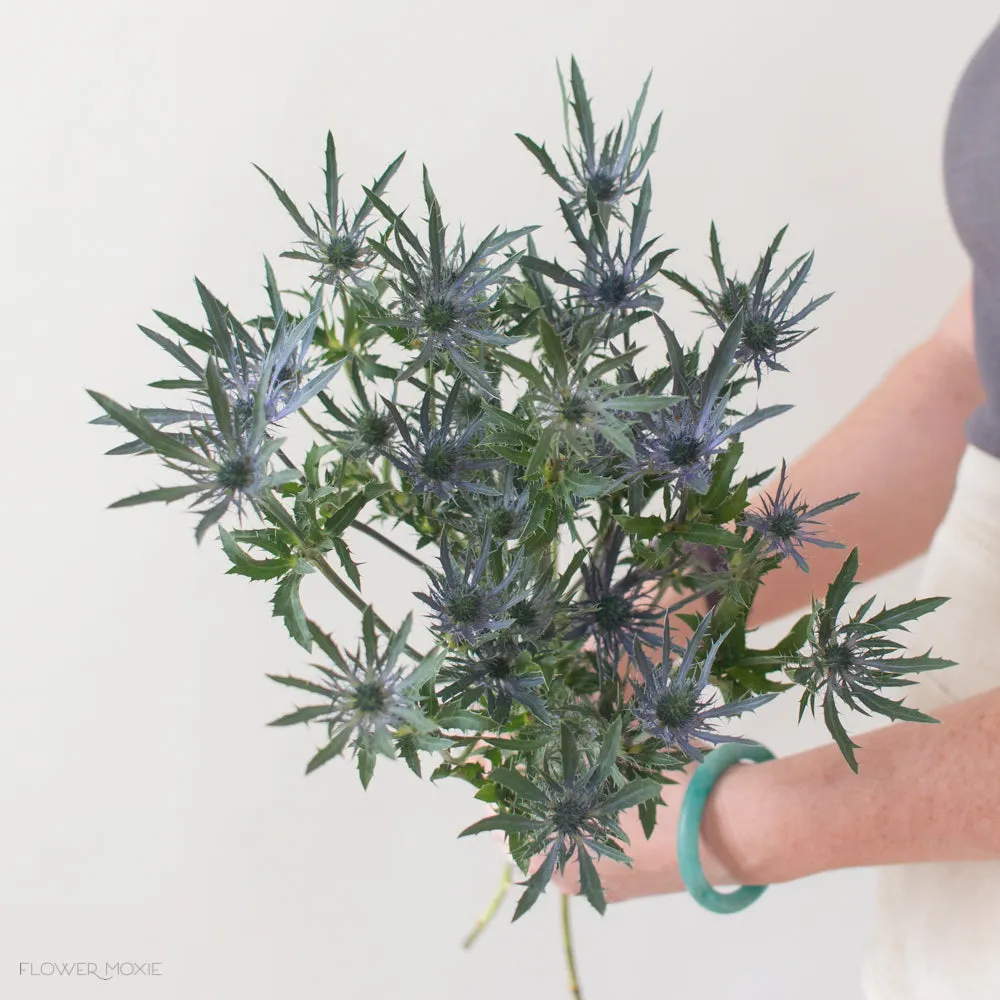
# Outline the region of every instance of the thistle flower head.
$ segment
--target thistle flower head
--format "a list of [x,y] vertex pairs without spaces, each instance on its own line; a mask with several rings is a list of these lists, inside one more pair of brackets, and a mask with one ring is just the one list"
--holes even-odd
[[818,538],[812,525],[818,524],[817,515],[841,505],[856,497],[857,493],[846,495],[811,508],[805,503],[800,501],[800,490],[791,495],[785,481],[787,463],[783,460],[778,486],[774,496],[765,494],[761,502],[761,509],[747,514],[739,523],[753,529],[760,537],[764,544],[762,555],[778,551],[783,557],[791,556],[802,571],[808,571],[808,566],[799,551],[806,542],[828,548],[844,548],[844,543]]
[[702,760],[704,755],[694,742],[702,741],[714,744],[741,740],[719,734],[712,728],[716,720],[754,709],[774,698],[775,694],[760,695],[725,704],[715,704],[715,695],[706,690],[713,663],[720,647],[729,634],[731,628],[711,644],[699,671],[695,666],[695,659],[714,612],[708,611],[689,641],[678,666],[673,669],[668,652],[671,648],[668,617],[664,615],[664,631],[660,650],[664,651],[660,665],[653,665],[641,646],[636,645],[634,657],[643,681],[637,686],[630,705],[632,713],[646,732],[663,740],[668,749],[676,747],[693,759]]
[[489,716],[500,725],[507,723],[513,703],[521,704],[542,722],[549,724],[550,717],[544,702],[536,691],[544,682],[543,674],[531,669],[531,654],[504,637],[454,656],[441,674],[441,680],[449,683],[437,693],[439,701],[444,705],[454,698],[483,700]]
[[[566,125],[566,148],[571,176],[567,178],[561,174],[543,146],[539,146],[524,135],[518,134],[518,138],[536,158],[544,170],[569,196],[569,204],[576,214],[583,212],[591,202],[595,202],[611,213],[617,214],[620,201],[636,190],[656,145],[662,114],[656,117],[644,146],[637,146],[638,125],[648,92],[649,77],[645,82],[638,100],[629,117],[627,126],[622,122],[598,144],[588,95],[576,60],[572,58],[570,75],[571,97],[567,92],[563,75],[559,69],[559,79],[562,92]],[[572,109],[580,141],[575,143],[569,132],[569,112]]]
[[268,174],[255,164],[255,168],[264,176],[293,220],[307,238],[296,243],[304,250],[282,252],[281,256],[310,262],[318,266],[318,272],[310,278],[322,285],[332,285],[335,290],[343,283],[347,282],[364,291],[370,291],[372,287],[366,275],[376,256],[367,239],[367,233],[373,221],[369,219],[374,205],[402,163],[403,155],[394,160],[379,178],[374,181],[360,208],[349,223],[346,206],[340,203],[339,188],[341,178],[337,171],[336,151],[332,133],[328,132],[326,145],[325,186],[325,215],[321,214],[310,204],[314,222],[311,226],[291,199]]
[[500,233],[495,229],[469,254],[462,233],[449,249],[440,207],[424,168],[424,191],[429,215],[427,249],[400,216],[377,198],[376,205],[392,224],[397,245],[392,250],[385,241],[372,241],[380,254],[396,271],[389,281],[398,296],[390,317],[377,321],[382,325],[411,330],[421,350],[399,374],[398,380],[407,379],[438,358],[450,359],[457,369],[493,399],[498,395],[496,388],[483,374],[480,353],[484,345],[508,345],[516,339],[495,327],[491,309],[511,279],[508,272],[522,254],[510,253],[499,265],[492,258],[536,227]]
[[742,335],[734,357],[738,364],[753,368],[758,384],[762,382],[763,370],[788,371],[777,359],[779,355],[803,340],[816,329],[798,329],[799,324],[834,293],[827,293],[789,314],[794,299],[801,290],[810,272],[814,257],[812,253],[800,256],[767,288],[773,258],[788,227],[781,229],[761,258],[750,280],[745,282],[726,274],[715,226],[713,222],[710,231],[711,256],[718,284],[718,289],[699,290],[678,274],[663,272],[667,277],[695,295],[703,306],[703,314],[711,317],[724,331],[742,309],[743,315]]
[[441,412],[440,424],[436,427],[431,424],[431,390],[425,392],[421,405],[418,429],[411,431],[397,406],[383,397],[384,402],[399,432],[400,441],[385,453],[394,466],[409,478],[415,491],[447,499],[457,491],[497,496],[499,492],[491,483],[483,482],[484,474],[502,464],[498,458],[477,456],[476,446],[484,423],[481,419],[473,421],[461,428],[452,428],[455,404],[462,383],[456,382],[449,393]]
[[674,482],[678,489],[704,494],[712,482],[711,462],[728,440],[764,420],[790,409],[788,405],[759,408],[732,423],[725,423],[732,388],[726,386],[742,328],[742,311],[733,320],[717,348],[707,371],[696,387],[685,376],[684,354],[672,331],[658,316],[654,316],[666,340],[675,382],[675,392],[683,393],[684,397],[667,409],[641,415],[635,438],[635,459],[628,465],[631,475],[649,475]]
[[454,566],[446,533],[442,534],[440,557],[442,571],[431,578],[429,594],[417,593],[417,597],[431,608],[437,620],[433,628],[452,639],[475,647],[482,635],[495,633],[508,628],[513,622],[508,613],[511,606],[523,598],[524,592],[516,582],[521,568],[522,553],[516,554],[509,568],[500,580],[493,579],[488,571],[491,552],[491,539],[488,531],[481,542],[477,557],[471,547],[467,549],[464,568],[460,571]]
[[196,283],[208,320],[212,344],[224,387],[229,397],[237,430],[245,427],[249,422],[257,395],[263,393],[264,415],[267,424],[280,422],[300,408],[328,385],[341,366],[342,361],[320,366],[318,359],[309,358],[317,323],[323,311],[323,289],[318,290],[308,314],[297,321],[292,319],[283,307],[273,270],[265,257],[267,288],[271,303],[273,336],[267,337],[262,320],[258,320],[255,334],[251,334],[223,303],[196,277]]
[[356,360],[352,358],[347,368],[356,399],[348,408],[341,408],[328,399],[325,403],[326,408],[345,429],[325,432],[328,439],[337,443],[345,455],[354,458],[370,459],[386,453],[397,433],[397,424],[388,410],[370,401],[361,380]]
[[588,635],[594,638],[597,648],[598,670],[602,681],[613,674],[624,652],[633,653],[638,640],[655,646],[659,636],[650,630],[660,620],[661,612],[644,586],[651,578],[649,574],[630,567],[618,580],[614,579],[624,534],[620,527],[616,526],[602,549],[590,564],[581,567],[586,599],[575,606],[574,613],[575,623],[566,635],[569,640]]
[[622,719],[617,717],[608,727],[598,748],[580,748],[570,726],[564,722],[560,727],[561,745],[557,770],[545,764],[530,778],[508,767],[493,767],[489,776],[492,782],[515,792],[518,802],[517,815],[502,814],[469,826],[462,835],[493,829],[515,830],[524,836],[517,854],[525,859],[544,853],[544,861],[524,884],[526,888],[514,913],[515,920],[532,906],[551,878],[557,866],[563,871],[574,855],[578,859],[581,886],[590,903],[602,913],[607,905],[592,858],[604,856],[625,864],[632,863],[620,846],[630,841],[617,819],[620,811],[658,796],[662,785],[650,778],[637,778],[618,788],[610,781],[621,746]]
[[476,519],[483,529],[488,530],[495,541],[504,542],[518,539],[523,533],[528,523],[531,511],[532,491],[522,485],[516,487],[515,482],[514,466],[510,463],[505,470],[503,492],[498,496],[484,497],[477,506]]
[[359,750],[396,757],[391,740],[394,730],[404,726],[417,733],[428,733],[437,727],[418,707],[419,691],[422,685],[436,676],[444,657],[443,653],[434,653],[415,665],[406,665],[404,652],[412,623],[412,615],[408,615],[397,632],[391,634],[384,644],[376,637],[373,612],[370,606],[363,615],[363,640],[354,653],[344,651],[312,621],[308,623],[312,638],[330,660],[331,666],[314,665],[324,678],[316,683],[297,678],[267,675],[277,682],[322,696],[319,704],[305,707],[274,721],[271,725],[319,722],[327,726],[329,743],[318,752],[307,767],[307,773],[341,753],[349,743],[353,744],[356,756]]

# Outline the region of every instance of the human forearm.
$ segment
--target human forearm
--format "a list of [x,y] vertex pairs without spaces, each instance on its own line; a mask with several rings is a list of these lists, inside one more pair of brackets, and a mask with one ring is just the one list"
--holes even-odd
[[[965,446],[964,422],[984,397],[971,349],[971,296],[966,288],[933,335],[902,358],[868,396],[824,437],[788,466],[787,480],[793,492],[800,489],[803,500],[812,506],[841,495],[858,492],[860,496],[822,516],[825,537],[859,549],[859,580],[870,580],[924,553],[950,502],[957,468]],[[789,559],[765,577],[747,621],[751,629],[808,605],[812,591],[820,592],[841,568],[845,550],[811,546],[806,556],[811,570],[806,574]],[[757,495],[775,492],[777,476],[759,489]]]
[[738,880],[748,884],[778,883],[833,869],[899,863],[1000,859],[1000,688],[937,710],[938,724],[898,722],[866,734],[858,751],[859,773],[851,772],[834,744],[766,763],[737,765],[723,773],[710,797],[702,828],[706,846]]

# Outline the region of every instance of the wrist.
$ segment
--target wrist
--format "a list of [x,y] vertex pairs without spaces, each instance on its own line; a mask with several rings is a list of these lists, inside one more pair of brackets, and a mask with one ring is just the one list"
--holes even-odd
[[795,816],[789,809],[781,784],[776,779],[781,760],[758,763],[739,763],[728,768],[718,779],[706,804],[701,831],[705,875],[713,885],[766,885],[789,880],[798,876],[791,872],[789,850]]

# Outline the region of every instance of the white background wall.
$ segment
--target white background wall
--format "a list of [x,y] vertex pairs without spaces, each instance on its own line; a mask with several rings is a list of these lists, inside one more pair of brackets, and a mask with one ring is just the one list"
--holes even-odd
[[[747,274],[778,227],[790,222],[782,260],[816,249],[811,292],[838,291],[817,316],[820,330],[791,354],[793,372],[767,381],[759,401],[797,404],[747,437],[749,468],[764,468],[801,453],[871,390],[896,360],[935,328],[969,271],[947,214],[940,170],[945,113],[964,65],[997,17],[992,3],[727,1],[711,4],[552,2],[276,3],[173,0],[170,4],[94,1],[7,5],[0,34],[3,326],[0,337],[6,422],[2,504],[4,592],[0,607],[0,794],[0,997],[214,998],[448,996],[551,998],[565,991],[554,891],[516,926],[500,920],[468,954],[457,944],[492,893],[502,862],[490,838],[455,841],[455,833],[485,811],[462,786],[420,784],[405,767],[380,763],[368,794],[340,762],[303,778],[314,734],[264,727],[290,707],[289,694],[263,675],[297,670],[305,657],[269,616],[267,588],[222,575],[227,563],[213,541],[195,549],[191,519],[180,507],[106,511],[109,501],[162,480],[155,462],[102,457],[118,436],[86,423],[96,412],[85,385],[134,403],[155,401],[143,385],[174,370],[135,325],[156,325],[153,307],[201,323],[194,274],[245,314],[264,308],[262,253],[273,259],[286,283],[307,273],[276,258],[297,233],[250,161],[261,164],[299,200],[321,203],[323,137],[335,131],[347,193],[370,180],[402,148],[410,151],[393,200],[417,204],[420,162],[427,162],[447,212],[477,233],[494,224],[544,223],[543,247],[560,245],[553,188],[512,135],[518,130],[559,147],[561,120],[554,59],[578,55],[605,127],[618,118],[653,68],[649,109],[666,111],[654,167],[654,223],[680,270],[707,281],[708,221],[717,220],[728,261]],[[581,904],[576,923],[585,996],[607,1000],[638,988],[673,997],[856,998],[858,956],[867,925],[872,873],[851,870],[774,888],[744,914],[716,918],[682,895],[614,906],[602,920]],[[19,977],[19,962],[159,961],[160,979],[105,982]],[[778,701],[746,728],[781,754],[822,740],[817,724],[794,725],[795,703]],[[388,618],[400,620],[416,580],[360,542],[354,543]],[[331,628],[356,628],[343,604],[315,589],[309,609]],[[919,562],[876,584],[888,601],[914,597]],[[665,310],[688,337],[701,328],[679,292]]]

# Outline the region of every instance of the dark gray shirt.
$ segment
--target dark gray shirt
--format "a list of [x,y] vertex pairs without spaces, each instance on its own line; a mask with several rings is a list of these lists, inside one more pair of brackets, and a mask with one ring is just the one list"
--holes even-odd
[[975,350],[980,377],[986,399],[965,423],[966,440],[988,453],[1000,458],[1000,22],[974,53],[958,84],[951,106],[946,126],[943,166],[948,204],[956,230],[972,261]]

